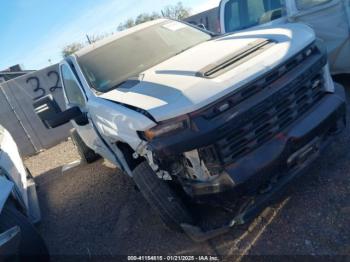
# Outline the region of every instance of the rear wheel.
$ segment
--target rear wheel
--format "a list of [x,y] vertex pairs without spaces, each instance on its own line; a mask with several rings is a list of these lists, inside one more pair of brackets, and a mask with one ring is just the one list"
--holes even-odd
[[0,232],[4,232],[16,226],[20,227],[21,233],[21,238],[19,248],[19,255],[20,261],[49,261],[49,254],[46,246],[42,238],[39,234],[35,228],[24,215],[17,210],[14,205],[9,205],[12,203],[7,203],[3,209],[0,214]]
[[74,129],[72,130],[71,131],[71,137],[73,142],[76,147],[81,158],[85,163],[92,163],[96,161],[100,158],[100,156],[87,146],[81,138],[77,131]]
[[160,217],[167,227],[175,231],[182,232],[181,224],[184,223],[189,224],[193,224],[193,219],[189,211],[183,202],[180,196],[168,185],[166,181],[159,179],[155,173],[148,164],[147,162],[143,162],[134,169],[133,174],[133,178],[136,184],[143,195],[148,202],[158,213]]

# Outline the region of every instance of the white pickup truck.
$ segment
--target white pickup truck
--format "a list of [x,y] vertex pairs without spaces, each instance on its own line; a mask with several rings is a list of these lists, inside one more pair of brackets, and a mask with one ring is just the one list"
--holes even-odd
[[305,24],[309,26],[315,31],[317,38],[321,38],[327,48],[329,64],[332,74],[350,73],[350,0],[221,0],[219,8],[219,13],[220,29],[223,34],[235,32],[249,28],[259,28],[277,26],[283,24],[296,22]]
[[41,218],[40,210],[36,192],[36,187],[34,181],[29,172],[24,166],[16,144],[11,135],[7,130],[0,125],[0,261],[6,261],[11,258],[18,259],[21,261],[48,261],[49,258],[47,249],[43,240],[33,225],[39,222]]
[[[327,64],[327,55],[321,43],[316,40],[314,32],[307,26],[300,24],[288,24],[277,27],[245,31],[220,37],[182,22],[163,19],[142,24],[94,44],[66,58],[59,67],[67,108],[63,113],[51,98],[47,97],[35,102],[35,110],[47,127],[56,127],[71,120],[74,126],[73,137],[84,159],[90,162],[99,155],[114,163],[132,177],[140,190],[152,207],[156,209],[164,222],[171,228],[184,231],[195,240],[201,241],[227,231],[235,225],[244,223],[259,213],[284,186],[310,164],[324,147],[345,125],[345,99],[343,87],[332,82]],[[235,200],[248,193],[256,199],[250,202],[226,224],[217,228],[202,229],[188,204],[228,193],[236,195]]]

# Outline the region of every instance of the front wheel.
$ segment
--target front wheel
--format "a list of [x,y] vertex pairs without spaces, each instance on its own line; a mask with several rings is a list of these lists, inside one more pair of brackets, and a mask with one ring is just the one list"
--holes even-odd
[[42,238],[39,234],[36,229],[23,214],[18,211],[11,203],[8,203],[3,209],[0,214],[0,232],[4,232],[8,230],[13,227],[18,226],[21,231],[21,238],[19,246],[18,255],[21,261],[49,261],[49,254],[46,246]]
[[72,131],[71,129],[71,138],[78,151],[79,154],[83,162],[90,164],[96,161],[101,157],[97,154],[91,149],[86,145],[78,133],[74,128]]
[[189,224],[193,224],[193,219],[189,211],[178,194],[163,180],[159,179],[155,173],[148,164],[147,162],[143,162],[134,169],[133,174],[133,178],[140,191],[148,202],[158,213],[160,217],[166,226],[171,229],[175,231],[182,232],[181,224],[184,223]]

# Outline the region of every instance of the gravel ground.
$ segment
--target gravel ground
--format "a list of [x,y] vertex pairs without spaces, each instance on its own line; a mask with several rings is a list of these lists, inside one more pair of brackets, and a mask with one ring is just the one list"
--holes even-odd
[[[305,175],[294,181],[277,204],[266,210],[263,217],[259,217],[249,226],[238,229],[205,243],[194,243],[182,234],[171,232],[164,227],[158,217],[135,188],[132,180],[108,163],[102,160],[90,165],[84,165],[62,172],[63,165],[79,159],[78,155],[70,140],[29,159],[25,162],[36,178],[39,187],[38,192],[41,203],[43,219],[39,229],[47,243],[54,259],[60,260],[59,255],[80,255],[82,259],[98,255],[199,255],[203,254],[225,256],[227,261],[240,258],[245,255],[350,255],[350,161],[350,151],[347,147],[350,143],[349,128],[347,128],[322,155]],[[250,256],[243,259],[248,261]]]
[[69,139],[68,141],[60,144],[48,150],[44,151],[37,155],[29,158],[25,160],[25,164],[30,168],[30,170],[34,176],[38,176],[46,173],[56,168],[61,168],[62,166],[72,162],[76,160],[79,160],[79,156],[75,146]]

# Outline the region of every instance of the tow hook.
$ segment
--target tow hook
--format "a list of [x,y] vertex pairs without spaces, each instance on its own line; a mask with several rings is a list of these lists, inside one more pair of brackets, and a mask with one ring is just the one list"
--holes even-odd
[[311,159],[315,159],[318,155],[320,150],[320,139],[321,138],[317,137],[314,139],[309,143],[294,153],[288,158],[287,163],[288,168],[292,168],[296,166],[300,166]]

